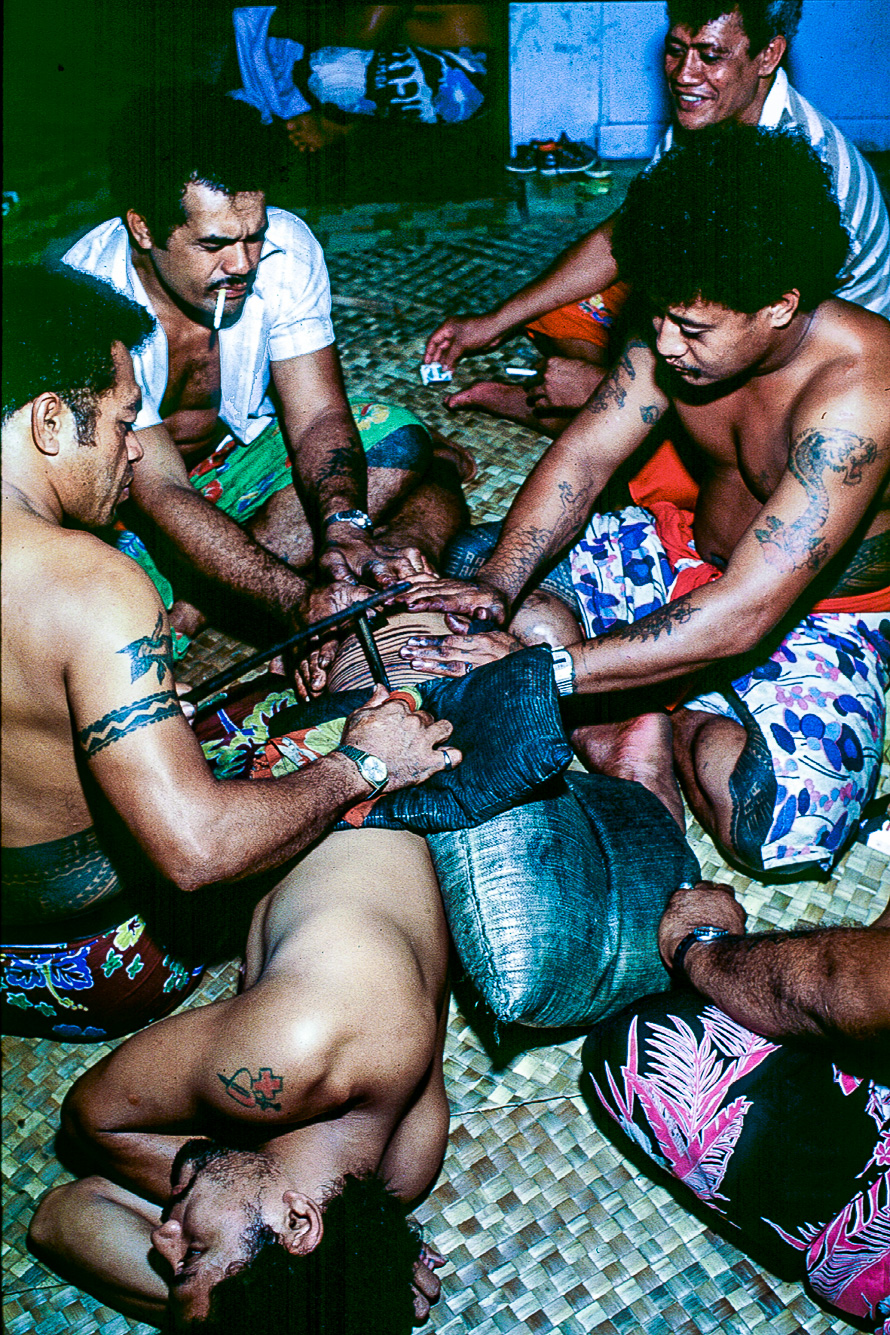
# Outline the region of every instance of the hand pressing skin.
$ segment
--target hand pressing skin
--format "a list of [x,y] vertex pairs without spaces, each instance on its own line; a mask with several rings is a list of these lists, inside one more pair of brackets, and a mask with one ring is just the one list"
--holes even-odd
[[442,747],[453,731],[452,724],[446,719],[436,720],[425,710],[411,711],[404,699],[390,697],[383,686],[378,685],[366,705],[355,711],[348,717],[342,741],[383,759],[389,772],[388,791],[419,784],[438,771],[458,766],[463,754],[454,746]]
[[468,675],[474,668],[496,661],[525,647],[520,641],[507,632],[499,629],[472,635],[458,633],[450,636],[413,636],[400,651],[400,656],[410,661],[412,668],[418,671],[456,677]]
[[416,546],[397,547],[384,541],[368,538],[349,523],[330,525],[328,532],[328,545],[319,559],[319,568],[334,582],[355,583],[364,577],[369,577],[377,587],[382,589],[418,575],[432,575],[432,568],[425,554]]
[[659,952],[666,967],[670,970],[675,952],[681,941],[697,927],[708,925],[718,927],[734,935],[745,935],[746,912],[735,898],[731,886],[703,880],[691,888],[675,889],[669,900],[659,925],[658,936]]
[[[411,608],[420,611],[440,611],[490,621],[495,625],[502,625],[507,621],[508,603],[503,593],[482,581],[468,581],[420,575],[414,579],[412,588],[403,595],[403,601]],[[452,627],[457,634],[466,630],[465,624],[455,620]]]

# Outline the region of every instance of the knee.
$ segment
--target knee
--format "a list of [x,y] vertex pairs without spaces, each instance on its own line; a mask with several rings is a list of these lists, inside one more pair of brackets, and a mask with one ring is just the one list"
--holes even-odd
[[[385,421],[378,430],[378,437],[366,450],[366,463],[369,470],[376,469],[401,472],[421,476],[429,469],[433,456],[433,447],[430,435],[423,423],[412,415],[400,410],[398,414],[399,421],[384,435]],[[388,414],[391,410],[384,405],[371,405],[372,422],[374,409],[378,408]]]

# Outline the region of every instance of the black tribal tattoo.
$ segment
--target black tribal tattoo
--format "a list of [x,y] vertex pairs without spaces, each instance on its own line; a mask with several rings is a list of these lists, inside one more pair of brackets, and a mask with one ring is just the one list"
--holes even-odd
[[153,668],[157,670],[159,684],[162,680],[168,668],[172,671],[172,636],[162,633],[163,619],[159,612],[155,628],[151,636],[144,636],[132,641],[117,653],[129,655],[130,660],[131,684]]
[[361,444],[357,437],[350,436],[347,444],[341,445],[331,449],[320,472],[320,480],[324,481],[344,477],[351,477],[355,471],[357,458],[363,458],[363,454]]
[[755,529],[755,536],[762,546],[766,560],[782,571],[789,572],[804,568],[817,571],[832,553],[825,539],[819,532],[829,517],[830,504],[824,480],[827,473],[839,474],[845,486],[859,486],[863,480],[863,469],[877,460],[878,448],[874,440],[837,428],[827,432],[812,427],[801,433],[790,446],[788,469],[803,488],[807,498],[807,506],[802,516],[789,525],[776,515],[764,515],[765,528]]
[[668,636],[677,628],[688,623],[699,609],[682,599],[677,602],[654,610],[638,621],[609,632],[610,636],[642,642],[659,639],[662,635]]
[[181,714],[181,707],[174,691],[164,690],[111,711],[98,720],[78,732],[78,738],[88,757],[92,757],[107,746],[140,729]]

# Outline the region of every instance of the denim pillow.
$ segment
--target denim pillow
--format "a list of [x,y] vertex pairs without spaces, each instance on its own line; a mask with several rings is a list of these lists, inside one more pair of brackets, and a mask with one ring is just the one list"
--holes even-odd
[[[407,828],[422,834],[471,826],[505,811],[537,790],[565,769],[573,757],[562,727],[549,647],[538,646],[516,652],[456,680],[444,678],[423,682],[419,686],[424,705],[434,716],[451,720],[454,729],[450,742],[464,753],[463,762],[453,770],[441,770],[420,786],[381,794],[362,821],[362,827]],[[279,713],[274,720],[277,736],[351,713],[369,698],[368,690],[333,694]],[[343,821],[336,828],[353,828]]]
[[588,1025],[617,1011],[637,997],[663,988],[667,978],[657,950],[657,926],[669,895],[681,881],[699,879],[697,858],[662,803],[637,783],[601,775],[570,772],[549,786],[547,794],[474,827],[428,836],[454,942],[467,974],[496,1017],[501,1021],[544,1027]]

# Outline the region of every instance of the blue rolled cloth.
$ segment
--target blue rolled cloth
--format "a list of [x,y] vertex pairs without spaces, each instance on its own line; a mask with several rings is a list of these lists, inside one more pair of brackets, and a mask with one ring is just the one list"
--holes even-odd
[[[449,741],[463,752],[463,762],[453,770],[441,770],[419,786],[380,795],[362,822],[362,827],[407,828],[422,834],[474,826],[530,797],[565,770],[573,757],[562,727],[549,647],[537,646],[514,653],[456,680],[443,678],[418,684],[425,710],[452,723],[454,731]],[[370,690],[333,693],[308,703],[282,711],[275,716],[275,734],[280,735],[347,715],[368,701]],[[354,828],[343,821],[336,828]]]

